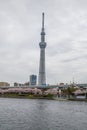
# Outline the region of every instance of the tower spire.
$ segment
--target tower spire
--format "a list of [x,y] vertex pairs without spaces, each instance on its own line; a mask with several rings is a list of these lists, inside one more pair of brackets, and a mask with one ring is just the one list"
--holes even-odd
[[44,13],[42,13],[42,23],[41,36],[41,42],[45,42],[45,35],[44,22]]
[[42,30],[44,30],[44,11],[42,14]]

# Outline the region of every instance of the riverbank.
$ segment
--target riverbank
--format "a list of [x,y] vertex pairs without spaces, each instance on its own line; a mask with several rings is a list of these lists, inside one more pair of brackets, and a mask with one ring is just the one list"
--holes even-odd
[[49,94],[50,95],[34,95],[30,94],[32,95],[28,94],[2,94],[1,96],[0,94],[0,98],[14,98],[27,99],[45,99],[50,100],[63,101],[83,101],[87,102],[87,99],[83,99],[71,98],[61,98],[63,97],[59,98],[55,97],[54,96]]
[[2,94],[4,95],[0,95],[0,98],[15,98],[28,99],[43,99],[54,100],[53,95],[34,95],[30,94],[32,95],[28,94]]

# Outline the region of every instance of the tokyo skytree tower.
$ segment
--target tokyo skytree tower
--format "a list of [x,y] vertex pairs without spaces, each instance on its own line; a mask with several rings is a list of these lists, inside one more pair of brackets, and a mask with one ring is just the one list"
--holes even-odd
[[41,42],[39,43],[40,51],[40,58],[39,71],[38,84],[38,86],[46,86],[46,80],[45,67],[45,52],[46,44],[45,39],[45,35],[44,22],[44,13],[42,13],[42,24],[41,37]]

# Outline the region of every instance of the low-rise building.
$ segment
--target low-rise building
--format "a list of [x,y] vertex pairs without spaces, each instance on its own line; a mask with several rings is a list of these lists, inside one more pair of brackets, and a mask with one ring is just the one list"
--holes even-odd
[[4,87],[9,86],[11,85],[7,82],[0,82],[0,87]]

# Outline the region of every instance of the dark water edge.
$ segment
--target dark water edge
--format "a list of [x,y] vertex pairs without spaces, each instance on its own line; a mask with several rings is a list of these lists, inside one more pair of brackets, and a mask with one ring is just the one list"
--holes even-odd
[[74,101],[83,101],[87,102],[87,99],[81,99],[77,98],[79,99],[75,98],[71,98],[73,99],[69,99],[67,100]]
[[31,99],[25,99],[7,98],[0,98],[0,130],[87,130],[87,104],[86,102],[82,102],[64,101],[47,100]]

